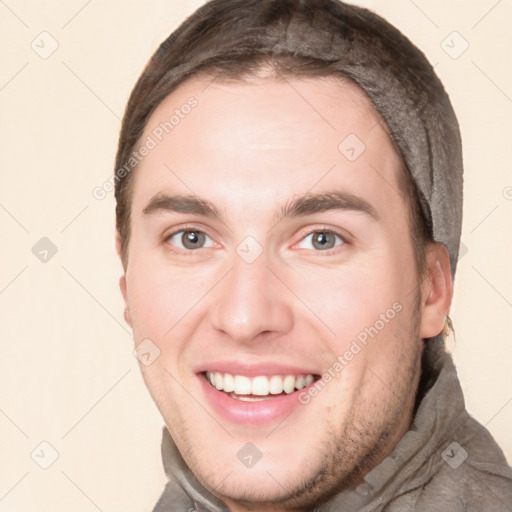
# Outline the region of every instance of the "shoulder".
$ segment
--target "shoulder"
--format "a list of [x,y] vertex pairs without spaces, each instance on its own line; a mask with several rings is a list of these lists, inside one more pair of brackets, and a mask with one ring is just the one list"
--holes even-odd
[[489,432],[480,424],[472,418],[468,416],[459,429],[453,433],[453,440],[443,443],[432,456],[434,460],[432,466],[437,468],[432,472],[429,480],[417,491],[414,510],[427,512],[431,510],[449,510],[453,512],[501,512],[512,511],[512,470],[508,465],[503,453]]

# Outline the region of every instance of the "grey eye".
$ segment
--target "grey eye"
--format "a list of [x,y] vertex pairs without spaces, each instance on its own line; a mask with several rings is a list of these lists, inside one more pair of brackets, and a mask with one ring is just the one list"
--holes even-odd
[[328,250],[343,244],[344,242],[340,236],[333,232],[329,231],[317,231],[311,233],[302,239],[301,244],[305,242],[310,244],[310,247],[300,247],[308,249],[312,248],[316,250]]
[[200,231],[192,230],[182,230],[175,233],[169,238],[169,242],[177,247],[181,249],[185,249],[190,250],[199,249],[205,247],[205,243],[209,240],[211,241],[208,236],[204,233]]

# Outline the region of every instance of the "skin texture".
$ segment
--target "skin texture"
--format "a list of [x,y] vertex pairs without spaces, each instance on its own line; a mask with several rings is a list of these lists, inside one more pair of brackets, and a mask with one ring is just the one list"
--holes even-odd
[[[147,125],[143,139],[193,95],[199,103],[139,164],[133,182],[131,230],[127,265],[120,284],[127,308],[124,316],[133,329],[135,344],[149,337],[162,353],[150,366],[140,365],[145,382],[187,464],[203,485],[234,510],[305,510],[354,483],[388,455],[409,427],[420,371],[421,339],[437,335],[442,329],[453,296],[448,254],[443,245],[431,244],[427,257],[429,269],[424,279],[417,276],[405,204],[398,192],[399,158],[368,99],[356,86],[333,79],[254,80],[250,83],[209,82],[195,78],[184,83],[157,107]],[[397,303],[402,310],[306,405],[297,406],[280,424],[243,425],[230,422],[216,414],[205,398],[196,368],[219,359],[246,361],[273,361],[307,368],[321,376],[350,346],[355,337]],[[356,211],[332,210],[295,217],[274,218],[277,209],[302,194],[335,190],[350,192],[371,204],[380,219]],[[160,193],[198,196],[215,204],[223,219],[163,211],[142,213],[152,198]],[[203,248],[183,249],[181,234],[166,240],[169,235],[187,228],[207,234]],[[365,151],[354,161],[349,161],[337,147],[351,133],[365,144]],[[250,264],[237,253],[237,245],[249,236],[255,238],[264,252]],[[247,469],[237,457],[238,450],[250,441],[262,452],[261,461]],[[308,234],[333,230],[341,235],[332,249],[317,248]]]

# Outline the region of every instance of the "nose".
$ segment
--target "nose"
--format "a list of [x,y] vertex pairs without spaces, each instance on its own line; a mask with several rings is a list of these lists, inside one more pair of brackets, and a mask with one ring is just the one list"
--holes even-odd
[[264,253],[255,261],[249,264],[235,254],[233,267],[217,287],[210,311],[210,317],[214,328],[226,334],[238,343],[249,343],[258,339],[272,339],[291,330],[293,323],[292,297],[283,284],[269,268]]

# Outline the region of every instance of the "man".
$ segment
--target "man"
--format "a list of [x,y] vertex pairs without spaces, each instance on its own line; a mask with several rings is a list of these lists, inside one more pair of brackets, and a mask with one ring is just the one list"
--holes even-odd
[[443,339],[452,297],[462,218],[462,160],[458,126],[447,95],[424,56],[398,31],[369,11],[332,0],[213,0],[197,11],[160,46],[135,85],[125,113],[116,161],[118,250],[126,273],[119,282],[126,304],[125,317],[133,331],[144,380],[165,421],[163,455],[169,482],[155,510],[273,511],[442,510],[504,511],[512,508],[512,472],[490,434],[467,414],[451,357],[444,352]]

